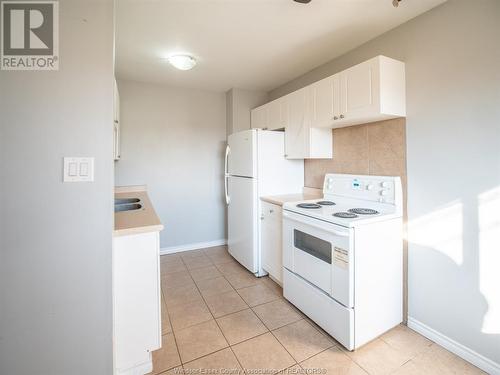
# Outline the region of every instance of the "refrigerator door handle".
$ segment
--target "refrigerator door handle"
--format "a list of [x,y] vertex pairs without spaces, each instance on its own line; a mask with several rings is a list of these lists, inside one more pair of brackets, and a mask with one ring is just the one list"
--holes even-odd
[[229,143],[227,146],[226,144],[225,157],[225,165],[224,170],[225,176],[228,176],[228,159],[230,152],[230,148]]
[[225,167],[224,172],[225,170],[225,177],[224,175],[225,181],[225,195],[226,203],[228,206],[230,202],[230,198],[228,192],[228,180],[229,176],[228,171],[228,159],[230,151],[230,146],[228,145],[226,146],[225,157]]
[[229,176],[225,176],[225,194],[226,204],[229,205],[230,203],[230,198],[228,194],[228,182]]

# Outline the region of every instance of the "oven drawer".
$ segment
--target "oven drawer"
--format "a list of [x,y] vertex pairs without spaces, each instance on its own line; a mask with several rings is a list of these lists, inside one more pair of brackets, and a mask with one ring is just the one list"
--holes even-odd
[[349,350],[354,350],[354,313],[353,309],[347,308],[334,300],[330,297],[285,268],[283,272],[284,297],[294,305]]

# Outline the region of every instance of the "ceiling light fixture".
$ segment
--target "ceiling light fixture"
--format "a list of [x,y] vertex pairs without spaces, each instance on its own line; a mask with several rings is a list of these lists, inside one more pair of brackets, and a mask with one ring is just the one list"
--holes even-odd
[[176,54],[168,57],[168,61],[171,65],[180,70],[189,70],[193,68],[196,64],[196,59],[192,56],[185,54]]
[[311,0],[294,0],[295,2],[304,4],[308,4]]

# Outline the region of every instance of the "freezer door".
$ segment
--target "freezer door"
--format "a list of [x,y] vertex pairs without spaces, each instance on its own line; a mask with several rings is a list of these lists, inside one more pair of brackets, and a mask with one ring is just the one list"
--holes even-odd
[[257,159],[256,155],[257,151],[257,139],[256,134],[257,130],[253,129],[232,134],[228,137],[228,169],[227,173],[234,176],[257,177]]
[[258,252],[257,229],[257,205],[256,194],[257,184],[255,179],[251,178],[228,176],[228,193],[229,197],[228,214],[228,249],[230,254],[241,264],[253,273],[258,272]]

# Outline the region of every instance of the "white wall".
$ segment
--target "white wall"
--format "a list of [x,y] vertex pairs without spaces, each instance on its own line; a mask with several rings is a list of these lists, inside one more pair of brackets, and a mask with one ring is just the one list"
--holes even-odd
[[165,228],[161,233],[161,247],[181,246],[195,243],[221,240],[225,239],[225,207],[223,182],[224,156],[226,133],[226,113],[224,93],[219,93],[118,80],[121,108],[121,160],[116,162],[115,169],[116,185],[147,184],[152,202]]
[[[113,220],[113,164],[112,160],[113,82],[113,2],[109,0],[60,1],[60,70],[48,72],[0,71],[0,182],[2,202],[0,218],[0,374],[13,375],[38,374],[65,375],[107,375],[112,373],[111,249]],[[63,156],[95,156],[95,183],[62,183]]]
[[441,334],[500,364],[500,250],[500,73],[500,0],[450,0],[442,5],[271,92],[271,99],[275,98],[379,54],[383,54],[406,62],[407,104],[407,150],[409,239],[409,318],[426,325]]
[[246,90],[235,88],[233,88],[226,92],[227,130],[227,135],[251,128],[251,123],[250,110],[267,102],[268,96],[267,92]]

